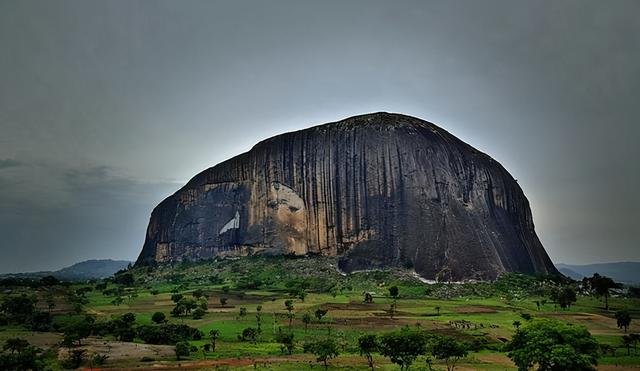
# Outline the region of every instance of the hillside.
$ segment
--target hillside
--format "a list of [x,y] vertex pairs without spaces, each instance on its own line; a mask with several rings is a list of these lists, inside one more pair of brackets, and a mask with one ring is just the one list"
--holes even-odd
[[560,264],[556,264],[556,266],[560,272],[574,279],[579,280],[585,277],[591,276],[595,273],[613,278],[616,281],[631,284],[640,284],[640,262],[614,262],[612,263],[603,263],[583,265]]
[[126,268],[131,263],[130,261],[106,259],[96,259],[80,262],[56,271],[45,271],[8,274],[1,275],[1,277],[19,277],[23,278],[36,277],[53,276],[61,280],[70,281],[82,281],[92,279],[105,278],[111,276],[118,271]]

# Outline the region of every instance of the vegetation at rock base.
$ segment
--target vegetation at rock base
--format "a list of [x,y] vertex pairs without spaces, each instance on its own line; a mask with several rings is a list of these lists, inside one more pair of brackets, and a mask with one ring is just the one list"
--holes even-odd
[[[269,363],[272,369],[297,370],[317,363],[329,369],[418,369],[449,370],[461,368],[493,370],[516,369],[533,365],[546,368],[589,369],[598,365],[640,365],[638,322],[640,303],[635,290],[602,281],[607,289],[596,289],[590,280],[576,282],[557,277],[538,277],[507,273],[494,282],[422,283],[410,269],[401,268],[341,275],[331,258],[248,257],[130,269],[118,274],[119,278],[71,284],[52,280],[2,280],[0,300],[0,345],[4,346],[0,358],[0,369],[60,369],[64,367],[136,367],[147,362],[201,362],[215,369],[215,362],[226,362],[233,369],[250,369],[256,364]],[[391,304],[394,308],[393,318],[388,314]],[[113,303],[114,298],[121,298],[120,304]],[[545,341],[537,342],[539,334]]]

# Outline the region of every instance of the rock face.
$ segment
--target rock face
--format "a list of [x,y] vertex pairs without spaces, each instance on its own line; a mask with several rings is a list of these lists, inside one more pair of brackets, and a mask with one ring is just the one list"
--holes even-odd
[[257,254],[319,254],[339,257],[339,268],[346,272],[395,266],[413,267],[421,277],[438,280],[491,279],[503,272],[558,273],[536,235],[528,202],[518,184],[500,164],[433,124],[416,118],[398,114],[374,113],[280,135],[258,143],[249,151],[203,171],[154,209],[148,228],[145,244],[136,264],[202,259],[217,256]]

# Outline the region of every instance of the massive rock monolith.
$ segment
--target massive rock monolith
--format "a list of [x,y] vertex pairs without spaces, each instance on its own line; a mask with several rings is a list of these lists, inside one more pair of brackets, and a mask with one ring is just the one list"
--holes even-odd
[[250,150],[204,171],[194,177],[181,189],[158,205],[152,213],[143,249],[137,261],[138,265],[226,256],[254,254],[315,254],[337,256],[340,269],[346,272],[395,266],[412,267],[422,278],[439,280],[491,279],[503,272],[558,273],[536,235],[528,202],[518,184],[499,163],[433,124],[413,117],[398,114],[372,113],[277,136],[258,143]]

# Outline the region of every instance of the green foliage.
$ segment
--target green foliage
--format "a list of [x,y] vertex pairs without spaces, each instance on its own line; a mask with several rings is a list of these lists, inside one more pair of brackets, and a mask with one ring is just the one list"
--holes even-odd
[[610,290],[616,288],[622,287],[612,279],[608,277],[599,275],[598,273],[594,273],[592,277],[583,279],[588,284],[597,296],[604,298],[605,302],[605,309],[609,310],[608,299],[610,296]]
[[631,323],[631,317],[628,311],[617,311],[615,315],[616,321],[617,319],[617,324],[618,328],[623,328],[626,333]]
[[244,341],[250,342],[254,344],[257,342],[258,331],[257,329],[252,327],[248,327],[248,328],[243,329],[240,335],[238,336],[239,340]]
[[164,313],[160,312],[155,312],[152,316],[152,321],[157,324],[161,324],[165,322],[166,320],[166,316]]
[[373,371],[374,368],[374,363],[373,354],[379,350],[379,346],[377,336],[373,334],[366,334],[368,335],[363,335],[358,338],[358,348],[361,356],[365,357],[369,366]]
[[211,351],[214,352],[215,352],[216,346],[216,342],[217,340],[220,336],[220,331],[216,329],[213,329],[209,331],[209,335],[211,347]]
[[164,344],[171,345],[181,341],[194,340],[200,340],[203,336],[201,331],[184,324],[179,324],[166,323],[159,325],[147,325],[139,326],[137,330],[137,334],[145,343],[152,344]]
[[282,346],[280,348],[283,353],[287,352],[290,356],[292,353],[295,345],[294,342],[294,335],[292,332],[288,333],[281,330],[283,329],[278,329],[275,338],[278,343]]
[[570,309],[571,305],[577,301],[577,295],[576,291],[572,286],[566,285],[567,286],[562,286],[555,289],[551,292],[550,298],[553,302],[557,304],[563,309]]
[[180,341],[175,344],[175,349],[176,359],[181,361],[182,357],[188,357],[190,353],[190,344],[186,341]]
[[133,286],[135,282],[135,278],[133,274],[130,272],[123,272],[121,273],[117,273],[114,277],[114,283],[119,284],[125,286]]
[[335,358],[339,355],[339,351],[338,346],[334,339],[330,338],[324,339],[309,343],[305,343],[304,348],[304,352],[315,354],[317,362],[323,362],[325,369],[329,368],[328,367],[328,360]]
[[14,371],[25,370],[44,370],[44,357],[41,349],[31,346],[26,340],[18,338],[9,338],[3,345],[3,351],[0,355],[0,370]]
[[464,343],[459,341],[452,337],[446,336],[437,336],[431,340],[430,350],[434,357],[437,359],[445,361],[448,371],[454,370],[457,362],[468,354],[468,346]]
[[417,357],[426,353],[427,347],[427,337],[421,332],[409,329],[408,326],[399,331],[384,334],[380,336],[379,346],[380,354],[390,359],[394,363],[399,365],[402,370],[407,370],[413,363]]
[[389,294],[392,298],[397,299],[399,295],[399,290],[397,286],[392,286],[388,288]]
[[36,297],[25,294],[14,296],[8,296],[4,297],[0,306],[0,311],[4,312],[9,321],[19,324],[27,323],[35,310]]
[[548,320],[537,320],[524,328],[517,330],[511,341],[507,346],[508,355],[521,370],[527,370],[535,366],[541,371],[565,370],[569,371],[592,370],[597,363],[598,351],[599,347],[596,341],[584,327],[567,324],[563,322]]
[[316,317],[318,321],[321,321],[324,316],[328,313],[328,310],[326,309],[319,308],[314,312],[314,316]]

